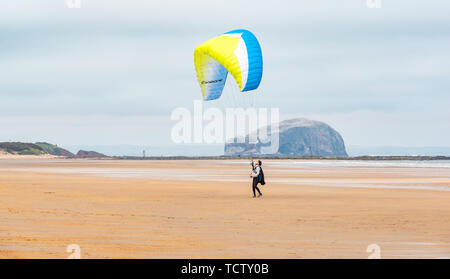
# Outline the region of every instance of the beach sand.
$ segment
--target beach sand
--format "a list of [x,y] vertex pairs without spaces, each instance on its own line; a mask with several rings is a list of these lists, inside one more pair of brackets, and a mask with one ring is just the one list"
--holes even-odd
[[263,164],[267,185],[261,187],[264,197],[252,198],[248,161],[168,161],[85,160],[81,159],[29,158],[4,157],[0,159],[0,258],[67,258],[70,254],[65,250],[68,244],[80,245],[82,258],[366,258],[371,254],[366,251],[369,244],[379,245],[381,258],[450,258],[450,168],[440,166],[364,165],[314,161],[268,161]]

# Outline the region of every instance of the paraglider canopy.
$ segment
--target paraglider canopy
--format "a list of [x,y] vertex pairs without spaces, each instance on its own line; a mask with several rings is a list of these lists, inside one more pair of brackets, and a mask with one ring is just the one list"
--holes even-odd
[[219,99],[225,85],[228,73],[232,75],[236,82],[241,92],[257,89],[262,79],[263,65],[261,47],[256,37],[250,31],[243,29],[238,29],[223,34],[207,41],[197,47],[194,52],[194,62],[197,74],[197,78],[200,85],[204,101]]

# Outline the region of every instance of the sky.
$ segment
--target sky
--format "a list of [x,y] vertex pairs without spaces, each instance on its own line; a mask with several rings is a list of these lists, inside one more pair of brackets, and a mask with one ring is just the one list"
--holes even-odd
[[176,107],[192,108],[193,100],[202,98],[193,63],[193,51],[196,46],[213,37],[233,29],[244,28],[251,30],[260,40],[264,62],[263,80],[257,98],[257,105],[264,107],[279,107],[281,119],[303,117],[326,122],[342,135],[347,146],[450,146],[450,30],[450,1],[381,0],[381,8],[368,8],[365,0],[279,1],[212,1],[119,1],[81,0],[81,8],[69,8],[66,0],[2,1],[0,12],[0,141],[52,142],[62,146],[89,145],[134,145],[159,146],[171,144],[170,133],[174,123],[169,117]]

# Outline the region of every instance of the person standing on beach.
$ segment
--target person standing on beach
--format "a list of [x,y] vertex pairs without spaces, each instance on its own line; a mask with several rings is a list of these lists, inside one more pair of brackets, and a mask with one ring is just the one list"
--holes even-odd
[[258,183],[262,182],[263,180],[263,173],[261,167],[262,163],[259,159],[256,163],[256,165],[252,160],[252,172],[250,176],[252,179],[253,177],[252,182],[253,198],[257,197],[256,196],[256,194],[255,189],[258,193],[258,197],[262,196],[262,194],[259,188],[258,187]]

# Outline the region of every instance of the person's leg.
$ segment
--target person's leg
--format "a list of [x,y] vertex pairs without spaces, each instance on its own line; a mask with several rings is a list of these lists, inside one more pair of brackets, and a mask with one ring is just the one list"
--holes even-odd
[[262,194],[258,186],[256,185],[259,183],[256,183],[255,186],[256,189],[260,196],[261,194],[262,196]]
[[255,188],[257,188],[257,181],[254,177],[252,183],[252,187],[254,198],[256,195]]

